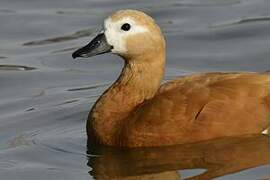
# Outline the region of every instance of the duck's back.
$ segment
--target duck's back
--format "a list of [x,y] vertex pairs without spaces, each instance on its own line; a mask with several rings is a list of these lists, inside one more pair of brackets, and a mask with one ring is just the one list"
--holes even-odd
[[270,75],[266,74],[250,73],[209,73],[205,74],[193,75],[180,78],[166,83],[162,86],[154,97],[140,105],[130,115],[125,122],[127,124],[123,127],[121,143],[127,146],[156,146],[186,143],[227,136],[246,134],[259,133],[270,126]]

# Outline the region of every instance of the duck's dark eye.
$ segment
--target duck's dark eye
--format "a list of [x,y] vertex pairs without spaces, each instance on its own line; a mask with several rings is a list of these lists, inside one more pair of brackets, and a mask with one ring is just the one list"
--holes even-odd
[[125,31],[129,31],[131,27],[130,24],[126,23],[122,25],[121,28],[121,29]]

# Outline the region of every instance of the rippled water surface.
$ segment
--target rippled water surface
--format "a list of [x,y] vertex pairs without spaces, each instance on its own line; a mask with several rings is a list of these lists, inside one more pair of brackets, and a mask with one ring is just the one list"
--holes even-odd
[[[123,179],[175,179],[195,176],[199,179],[218,177],[222,179],[257,179],[270,178],[270,138],[261,136],[255,137],[244,137],[237,139],[226,139],[190,145],[162,148],[139,149],[127,151],[104,148],[86,148],[85,122],[90,108],[98,97],[112,81],[116,79],[121,68],[122,62],[116,55],[104,55],[81,61],[75,61],[70,57],[73,50],[87,43],[94,36],[94,32],[99,29],[103,19],[115,10],[130,8],[143,10],[155,18],[166,36],[168,53],[167,58],[166,79],[171,79],[177,76],[194,72],[215,71],[266,71],[270,69],[270,0],[158,0],[152,1],[130,0],[0,0],[0,144],[0,179],[18,179],[22,180],[37,179],[43,180],[52,179],[58,180],[91,179],[110,179],[114,178]],[[198,177],[201,172],[205,174]]]

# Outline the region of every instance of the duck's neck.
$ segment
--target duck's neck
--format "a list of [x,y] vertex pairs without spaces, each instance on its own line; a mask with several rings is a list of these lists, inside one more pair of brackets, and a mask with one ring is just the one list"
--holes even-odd
[[150,56],[139,57],[125,60],[125,64],[120,76],[114,84],[104,92],[104,93],[98,100],[90,112],[87,124],[87,128],[88,138],[93,136],[99,141],[101,141],[101,143],[112,144],[112,139],[117,130],[119,130],[122,123],[132,110],[138,105],[144,101],[153,97],[157,91],[159,87],[164,74],[164,70],[165,58],[163,54],[159,56],[154,58]]

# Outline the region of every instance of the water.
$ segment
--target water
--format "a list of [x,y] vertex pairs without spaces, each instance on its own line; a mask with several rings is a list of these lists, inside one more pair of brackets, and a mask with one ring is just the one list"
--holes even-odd
[[119,150],[104,148],[86,148],[85,122],[90,108],[98,97],[118,75],[123,62],[115,55],[104,55],[81,61],[72,60],[71,55],[74,49],[84,45],[94,36],[94,32],[99,29],[103,19],[112,12],[118,9],[132,8],[146,11],[155,18],[166,36],[168,53],[167,58],[166,79],[172,79],[178,76],[195,72],[216,71],[266,71],[270,69],[270,34],[270,1],[264,0],[173,0],[169,1],[115,0],[79,0],[75,1],[67,0],[0,0],[0,7],[0,100],[0,171],[1,179],[53,179],[57,180],[90,179],[109,179],[113,178],[124,179],[148,179],[153,178],[158,179],[175,179],[193,176],[206,172],[203,177],[207,178],[214,177],[221,179],[261,179],[270,177],[270,161],[269,138],[263,136],[255,137],[245,137],[238,139],[227,139],[196,144],[166,148],[158,148],[127,150]]

